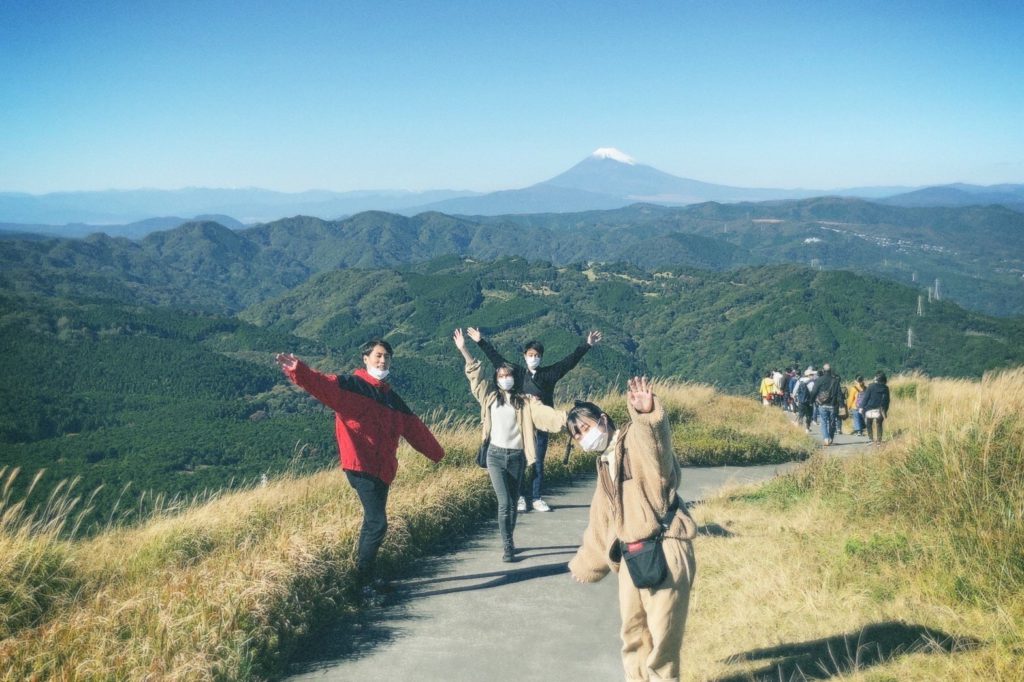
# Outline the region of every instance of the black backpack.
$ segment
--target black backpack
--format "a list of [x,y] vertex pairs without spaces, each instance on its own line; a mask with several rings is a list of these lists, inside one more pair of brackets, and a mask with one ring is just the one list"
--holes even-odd
[[802,405],[808,403],[809,394],[808,387],[807,389],[808,382],[799,380],[795,391],[796,395],[795,397],[796,403]]
[[837,388],[841,385],[837,376],[829,376],[818,380],[821,381],[827,378],[829,381],[828,385],[820,387],[816,396],[816,400],[817,404],[822,406],[835,405],[837,401],[838,393]]

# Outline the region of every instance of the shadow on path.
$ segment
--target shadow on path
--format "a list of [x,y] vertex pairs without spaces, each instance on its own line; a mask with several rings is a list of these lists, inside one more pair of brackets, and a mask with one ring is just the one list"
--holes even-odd
[[917,653],[955,653],[975,648],[980,642],[971,638],[947,634],[940,631],[897,621],[869,624],[859,631],[809,641],[753,650],[734,655],[723,661],[729,664],[767,660],[773,660],[771,664],[752,671],[718,677],[713,682],[801,682],[805,680],[820,680],[843,676],[875,666],[897,657]]
[[[408,598],[420,598],[424,597],[485,589],[512,584],[527,580],[568,573],[568,565],[566,561],[545,564],[518,569],[449,577],[421,581],[417,583],[404,583],[397,595]],[[490,579],[483,582],[433,590],[418,590],[417,587],[452,581],[467,582],[482,579]]]
[[[568,573],[568,556],[576,552],[578,545],[554,545],[520,548],[517,558],[532,559],[543,556],[566,555],[567,559],[553,563],[474,574],[432,577],[447,568],[453,561],[452,556],[439,556],[423,559],[416,573],[430,577],[399,580],[393,583],[394,590],[386,595],[382,603],[363,607],[306,638],[289,663],[289,674],[308,673],[331,667],[336,661],[344,659],[354,660],[370,654],[377,648],[401,635],[403,627],[421,617],[410,613],[409,604],[414,600],[434,596],[494,588],[540,578]],[[476,543],[463,541],[463,548],[472,548]],[[453,586],[429,589],[443,584]]]

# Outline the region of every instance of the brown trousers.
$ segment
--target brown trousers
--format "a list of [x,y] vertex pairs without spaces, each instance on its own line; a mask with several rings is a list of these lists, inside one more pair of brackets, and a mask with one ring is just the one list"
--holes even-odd
[[620,613],[622,621],[621,636],[623,642],[622,658],[627,682],[642,681],[675,682],[679,677],[681,652],[691,590],[696,570],[696,565],[692,542],[688,540],[667,539],[662,543],[670,575],[657,589],[639,589],[634,586],[624,564],[618,572]]

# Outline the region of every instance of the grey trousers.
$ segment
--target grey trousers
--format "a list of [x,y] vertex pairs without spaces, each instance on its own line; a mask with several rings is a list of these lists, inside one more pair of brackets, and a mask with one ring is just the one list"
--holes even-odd
[[525,455],[523,451],[503,448],[490,445],[487,454],[487,470],[497,497],[498,507],[498,525],[504,546],[513,546],[513,536],[517,515],[516,507],[525,468]]

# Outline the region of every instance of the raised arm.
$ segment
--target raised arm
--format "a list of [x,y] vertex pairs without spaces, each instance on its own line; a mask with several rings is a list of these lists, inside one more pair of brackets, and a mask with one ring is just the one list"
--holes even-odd
[[550,375],[552,381],[556,381],[560,379],[577,365],[588,351],[601,340],[602,336],[600,331],[594,330],[589,332],[584,343],[581,343],[574,351],[564,358],[546,368],[546,372]]
[[655,397],[652,386],[646,377],[633,377],[628,381],[627,399],[628,409],[632,422],[626,437],[633,441],[635,446],[630,448],[630,452],[638,454],[649,452],[654,453],[662,471],[669,471],[676,466],[672,445],[670,428],[661,402]]
[[274,359],[291,382],[303,389],[319,401],[336,412],[343,410],[342,392],[338,383],[336,375],[320,373],[312,369],[292,354],[279,353]]
[[482,364],[477,360],[472,357],[465,345],[465,338],[461,329],[456,329],[453,335],[453,341],[465,360],[465,373],[469,382],[471,392],[478,402],[484,404],[487,395],[491,387],[483,378],[483,373]]
[[465,338],[461,329],[462,328],[456,328],[453,334],[453,342],[463,357],[467,366],[472,363],[474,359],[466,347]]
[[503,364],[513,364],[508,362],[494,347],[491,343],[484,338],[478,328],[468,327],[467,333],[472,340],[476,342],[485,355],[490,361],[495,368]]

